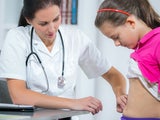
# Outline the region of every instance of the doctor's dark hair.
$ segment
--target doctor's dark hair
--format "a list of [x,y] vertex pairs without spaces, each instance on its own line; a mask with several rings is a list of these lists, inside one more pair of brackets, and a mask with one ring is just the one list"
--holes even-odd
[[[97,14],[95,21],[95,26],[98,28],[100,28],[103,24],[105,21],[110,23],[115,26],[118,26],[124,24],[126,21],[128,16],[130,15],[134,15],[135,16],[139,19],[140,19],[149,27],[153,29],[160,26],[160,17],[152,7],[148,0],[104,0],[101,4],[99,8],[99,12]],[[101,9],[107,9],[107,10],[103,11],[100,12]],[[116,10],[123,11],[121,12],[117,12]],[[124,12],[129,14],[129,15],[125,14],[122,13]],[[111,9],[113,10],[108,10],[109,9]]]
[[59,7],[60,7],[61,1],[62,0],[23,0],[23,8],[22,8],[18,24],[18,26],[24,26],[29,25],[26,20],[25,18],[30,19],[28,20],[32,20],[35,16],[35,13],[39,10],[43,9],[49,6],[56,5]]

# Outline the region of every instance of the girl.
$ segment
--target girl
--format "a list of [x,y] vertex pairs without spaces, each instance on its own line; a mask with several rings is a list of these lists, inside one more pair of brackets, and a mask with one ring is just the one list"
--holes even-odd
[[155,12],[148,1],[149,0],[105,0],[100,6],[96,17],[95,24],[98,29],[106,36],[112,39],[116,46],[121,46],[129,48],[135,51],[130,55],[131,59],[128,74],[130,85],[128,96],[128,101],[123,113],[121,120],[160,120],[160,52],[160,19],[159,15]]

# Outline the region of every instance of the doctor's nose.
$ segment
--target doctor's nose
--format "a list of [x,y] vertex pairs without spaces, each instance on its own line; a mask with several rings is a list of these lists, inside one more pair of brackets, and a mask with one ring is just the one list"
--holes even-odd
[[55,30],[55,24],[54,23],[50,23],[48,27],[48,30],[51,31]]

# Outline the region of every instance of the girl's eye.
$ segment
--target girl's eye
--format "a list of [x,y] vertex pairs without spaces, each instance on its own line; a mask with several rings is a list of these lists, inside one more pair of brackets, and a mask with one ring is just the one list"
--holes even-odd
[[120,39],[119,38],[119,34],[114,34],[109,37],[114,40]]
[[114,41],[119,39],[119,38],[118,34],[117,36],[112,36],[111,40],[112,38]]
[[117,35],[113,38],[117,40],[118,38],[119,40],[119,35]]

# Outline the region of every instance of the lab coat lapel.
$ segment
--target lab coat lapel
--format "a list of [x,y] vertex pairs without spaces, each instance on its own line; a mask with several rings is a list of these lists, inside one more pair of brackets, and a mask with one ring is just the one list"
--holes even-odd
[[60,45],[59,40],[60,42],[59,38],[60,37],[56,37],[54,45],[51,52],[49,52],[47,48],[40,38],[36,35],[38,34],[35,34],[34,38],[33,36],[33,45],[36,50],[37,51],[41,53],[45,54],[51,57],[55,56],[59,51],[60,50],[60,46],[59,43]]

